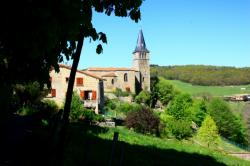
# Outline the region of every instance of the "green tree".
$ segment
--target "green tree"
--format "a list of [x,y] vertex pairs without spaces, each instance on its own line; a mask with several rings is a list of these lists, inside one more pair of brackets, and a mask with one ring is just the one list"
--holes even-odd
[[207,106],[207,102],[206,101],[202,99],[203,100],[194,100],[194,102],[192,106],[191,108],[190,106],[190,111],[192,115],[192,120],[199,126],[201,126],[202,123],[205,118],[205,117],[207,114],[208,110]]
[[70,111],[70,121],[74,121],[72,122],[78,121],[81,115],[84,110],[83,110],[84,108],[83,103],[80,98],[78,94],[75,91],[72,95],[72,99]]
[[174,85],[172,85],[164,80],[163,79],[159,79],[161,80],[156,84],[156,87],[157,85],[156,90],[158,90],[158,96],[159,100],[163,103],[162,104],[166,105],[173,99],[177,92],[175,90],[173,86]]
[[220,142],[220,138],[218,132],[218,130],[216,124],[210,115],[208,115],[204,118],[206,119],[203,121],[201,126],[198,131],[197,136],[200,140],[207,144],[208,148],[211,145],[215,145],[219,143]]
[[216,98],[209,103],[209,113],[212,117],[216,123],[219,131],[220,135],[228,139],[236,142],[245,144],[246,142],[246,131],[245,131],[241,120],[234,115],[230,109],[229,105],[224,101],[222,99]]
[[176,119],[178,120],[180,119],[184,119],[191,118],[191,113],[189,108],[192,106],[193,101],[190,95],[188,94],[178,94],[174,99],[170,104],[171,105],[167,108],[166,112],[171,115]]
[[148,105],[150,104],[150,92],[144,90],[140,92],[135,98],[135,102],[140,103],[138,104],[143,103],[145,104]]

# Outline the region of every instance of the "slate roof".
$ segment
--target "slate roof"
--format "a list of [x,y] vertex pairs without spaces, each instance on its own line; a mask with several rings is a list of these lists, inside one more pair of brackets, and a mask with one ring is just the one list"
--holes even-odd
[[137,44],[135,49],[133,53],[138,52],[144,52],[149,53],[149,51],[146,47],[146,46],[142,30],[140,30],[138,35]]

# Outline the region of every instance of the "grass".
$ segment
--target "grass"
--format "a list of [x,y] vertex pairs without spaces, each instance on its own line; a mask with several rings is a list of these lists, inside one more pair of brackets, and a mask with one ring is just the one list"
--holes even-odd
[[[228,95],[241,94],[245,93],[250,94],[250,85],[232,86],[203,86],[193,85],[189,83],[185,83],[181,81],[175,80],[166,80],[163,78],[161,78],[162,81],[166,81],[170,83],[176,87],[176,89],[180,90],[181,92],[188,93],[194,96],[198,96],[204,94],[209,94],[213,96],[224,96]],[[240,89],[242,88],[245,89],[245,90]]]
[[[218,151],[209,149],[196,144],[192,141],[179,141],[171,139],[165,139],[147,135],[139,134],[122,127],[108,129],[96,127],[84,128],[81,126],[71,126],[70,133],[70,141],[67,149],[64,163],[67,165],[107,165],[110,163],[112,142],[114,132],[119,132],[119,141],[115,147],[112,165],[134,165],[173,165],[177,166],[184,165],[209,165],[213,166],[220,165],[230,165],[234,166],[236,165],[245,166],[250,165],[250,162],[227,155],[224,151]],[[232,150],[232,147],[228,148]]]

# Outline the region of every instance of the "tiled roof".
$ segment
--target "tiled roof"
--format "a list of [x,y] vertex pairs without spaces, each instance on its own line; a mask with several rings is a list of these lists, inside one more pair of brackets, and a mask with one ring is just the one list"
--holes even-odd
[[89,68],[86,70],[91,71],[138,71],[136,69],[130,68],[119,68],[109,67],[105,68],[93,67],[94,68]]
[[108,73],[101,76],[103,77],[117,77],[117,75],[116,74],[112,72],[113,73]]
[[[104,80],[102,78],[92,73],[85,71],[77,70],[77,72],[84,74],[91,77],[96,78],[100,80]],[[59,64],[60,69],[61,67],[64,68],[71,70],[71,66],[68,66],[63,64]]]

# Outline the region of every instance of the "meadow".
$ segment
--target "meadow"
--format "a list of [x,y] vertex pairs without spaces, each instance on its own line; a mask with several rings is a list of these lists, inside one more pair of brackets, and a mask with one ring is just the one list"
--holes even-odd
[[188,93],[194,96],[200,96],[204,94],[209,94],[213,96],[218,96],[218,97],[231,95],[238,94],[250,94],[250,85],[231,86],[205,86],[193,85],[189,83],[185,83],[181,81],[177,80],[166,80],[163,78],[161,78],[162,81],[166,81],[173,85],[178,90],[185,93]]

